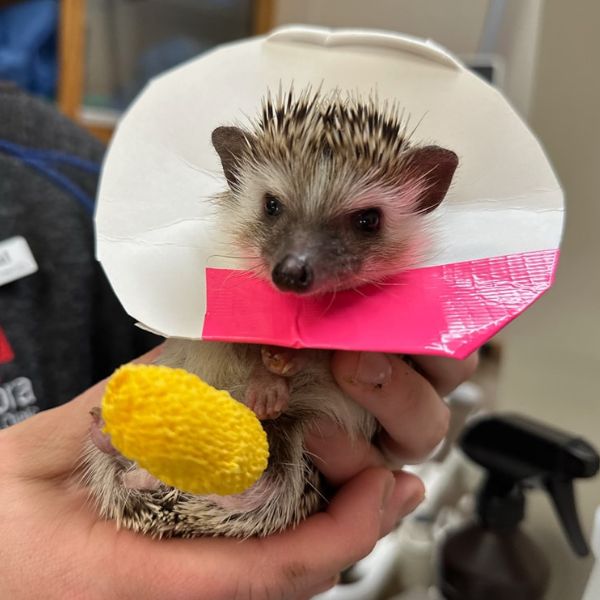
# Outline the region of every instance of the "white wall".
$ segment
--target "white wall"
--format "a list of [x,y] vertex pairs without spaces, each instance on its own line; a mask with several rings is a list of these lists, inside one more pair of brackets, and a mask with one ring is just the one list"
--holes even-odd
[[541,14],[544,0],[508,0],[504,3],[504,12],[502,24],[499,30],[496,45],[496,51],[503,59],[505,63],[505,75],[503,83],[503,91],[522,115],[527,117],[530,111],[531,99],[533,91],[533,81],[537,55]]
[[487,9],[488,0],[475,1],[471,0],[454,0],[450,3],[432,0],[278,0],[275,18],[276,24],[310,24],[335,27],[365,27],[398,31],[426,38],[430,37],[456,53],[473,54],[478,46],[484,17]]
[[[453,0],[449,2],[437,0],[308,0],[277,0],[275,15],[275,24],[308,24],[335,27],[363,27],[392,30],[434,40],[460,56],[467,57],[476,54],[480,49],[486,16],[491,4],[489,0]],[[528,115],[531,96],[533,72],[537,45],[539,15],[544,0],[494,0],[501,9],[502,18],[495,36],[490,38],[493,51],[505,63],[504,91],[521,114]]]

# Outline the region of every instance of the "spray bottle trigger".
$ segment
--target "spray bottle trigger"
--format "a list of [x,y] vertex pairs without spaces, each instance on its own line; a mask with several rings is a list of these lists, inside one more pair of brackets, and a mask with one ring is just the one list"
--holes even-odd
[[597,452],[584,440],[580,438],[571,438],[563,447],[564,452],[562,474],[554,477],[546,477],[544,483],[547,491],[552,499],[556,512],[564,532],[574,552],[581,557],[589,554],[589,548],[584,536],[578,516],[574,495],[573,478],[586,478],[594,476],[600,468],[600,458]]
[[573,484],[572,480],[562,480],[555,478],[545,481],[545,487],[551,498],[558,517],[564,532],[574,552],[579,556],[587,556],[589,553],[589,548],[587,543],[579,520],[575,501]]

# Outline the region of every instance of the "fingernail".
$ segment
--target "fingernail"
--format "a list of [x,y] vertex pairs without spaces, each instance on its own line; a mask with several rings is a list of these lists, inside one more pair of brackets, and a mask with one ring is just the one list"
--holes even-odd
[[411,494],[403,504],[402,510],[405,517],[406,516],[413,512],[424,500],[425,496],[423,492],[418,490]]
[[384,506],[381,527],[381,535],[386,535],[396,528],[399,522],[405,517],[414,511],[420,504],[425,496],[422,488],[415,489],[407,496],[403,496],[402,491],[404,486],[395,487],[396,480],[394,477],[394,485],[392,489],[397,493],[392,492],[388,499],[385,508]]
[[361,352],[358,359],[356,370],[354,376],[354,380],[359,383],[380,387],[384,386],[391,381],[392,373],[392,365],[388,358],[383,354],[379,353]]

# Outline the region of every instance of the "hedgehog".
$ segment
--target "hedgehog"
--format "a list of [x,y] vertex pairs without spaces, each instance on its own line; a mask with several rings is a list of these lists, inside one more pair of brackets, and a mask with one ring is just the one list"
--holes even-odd
[[[445,198],[458,164],[457,154],[447,148],[415,143],[397,103],[379,101],[377,97],[307,88],[296,94],[293,89],[265,95],[260,114],[245,127],[224,124],[212,132],[212,143],[221,162],[226,188],[212,199],[229,244],[246,258],[248,267],[283,293],[302,295],[331,293],[384,282],[388,277],[420,264],[430,248],[430,215]],[[249,490],[235,496],[193,495],[164,484],[116,452],[101,431],[102,420],[98,409],[94,412],[90,438],[83,453],[83,478],[102,518],[115,519],[117,525],[157,537],[225,536],[243,538],[269,535],[294,526],[324,506],[331,491],[315,467],[304,444],[304,433],[318,418],[329,417],[352,436],[376,441],[379,426],[370,414],[346,397],[335,383],[329,370],[330,350],[295,350],[262,345],[167,339],[158,363],[188,370],[251,408],[261,420],[269,440],[270,456],[267,470]]]

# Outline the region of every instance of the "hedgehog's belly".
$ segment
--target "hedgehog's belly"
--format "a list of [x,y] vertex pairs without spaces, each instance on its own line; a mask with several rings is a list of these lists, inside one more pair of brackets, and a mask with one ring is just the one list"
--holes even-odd
[[[254,486],[242,494],[231,497],[196,496],[161,484],[157,490],[129,489],[122,484],[123,473],[135,468],[135,464],[121,457],[103,453],[90,442],[87,447],[84,459],[84,478],[103,518],[115,519],[118,525],[158,537],[214,535],[236,537],[265,536],[293,526],[322,507],[326,500],[320,475],[312,463],[304,446],[304,430],[314,419],[324,415],[335,418],[352,434],[371,437],[375,430],[375,420],[355,403],[346,398],[335,384],[329,371],[328,353],[317,354],[309,366],[290,381],[290,401],[288,410],[275,420],[262,421],[268,436],[270,453],[269,464],[264,474]],[[159,361],[171,367],[180,367],[198,375],[216,387],[230,390],[240,398],[259,352],[258,346],[182,341],[169,341]]]
[[[269,432],[269,443],[280,451],[276,462],[272,461],[260,480],[243,494],[225,497],[192,495],[164,485],[155,490],[127,489],[122,482],[122,475],[136,465],[120,457],[103,453],[91,442],[86,449],[85,464],[85,479],[102,517],[116,521],[118,526],[157,537],[229,536],[236,537],[265,536],[293,526],[320,508],[323,503],[320,475],[306,457],[302,443],[302,427],[296,426],[284,432],[282,426]],[[283,446],[289,448],[285,455],[280,454]]]

